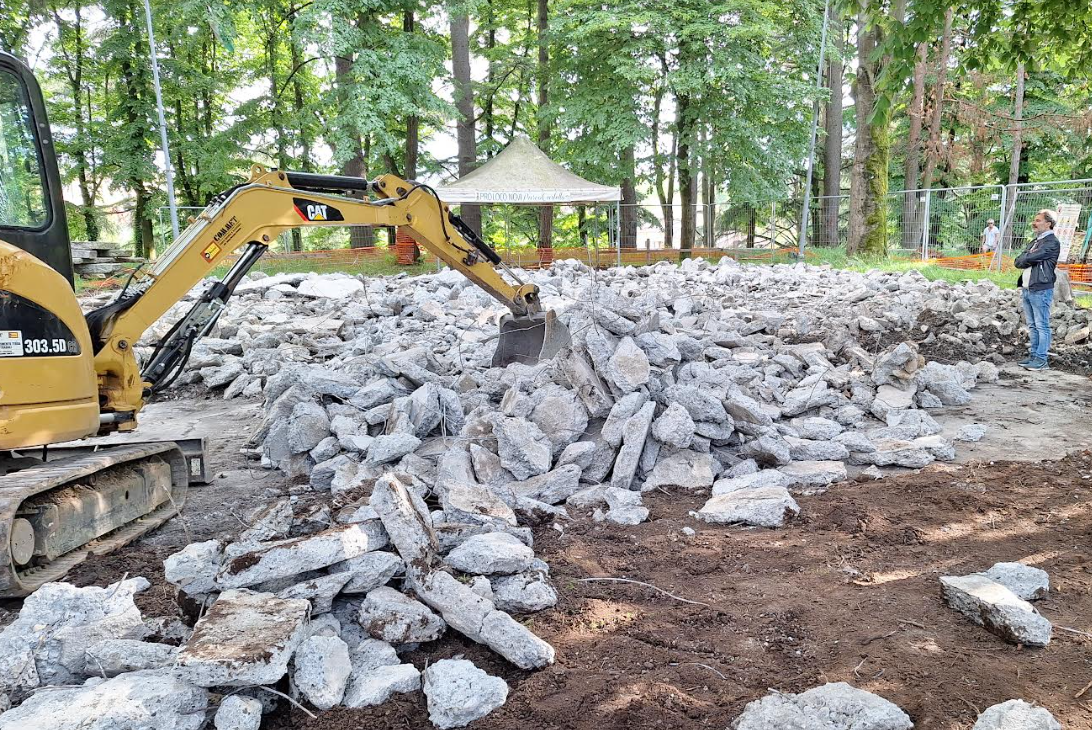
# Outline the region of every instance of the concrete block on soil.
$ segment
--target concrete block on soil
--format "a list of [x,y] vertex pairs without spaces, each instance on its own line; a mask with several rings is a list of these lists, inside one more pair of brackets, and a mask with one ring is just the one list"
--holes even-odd
[[893,703],[879,696],[840,682],[827,684],[796,695],[774,693],[748,704],[740,715],[731,725],[731,730],[788,730],[792,728],[811,730],[911,730],[913,724],[909,716]]
[[310,607],[309,601],[299,599],[280,599],[272,595],[244,590],[228,590],[223,592],[209,610],[197,623],[189,640],[178,654],[177,665],[183,678],[199,687],[268,685],[277,682],[287,671],[289,659],[305,636]]
[[1045,597],[1049,590],[1049,576],[1046,571],[1016,562],[999,562],[986,571],[982,575],[1006,587],[1020,598],[1026,601],[1032,601]]
[[[511,507],[493,491],[482,486],[463,482],[449,486],[440,497],[446,520],[484,524],[496,524],[501,523],[513,526],[518,524],[517,518]],[[574,482],[578,480],[579,470],[574,477]],[[531,479],[542,479],[541,475]]]
[[698,511],[690,514],[702,521],[719,524],[742,524],[773,528],[782,526],[787,518],[799,514],[799,507],[785,487],[770,486],[743,488],[713,497]]
[[230,695],[223,699],[214,717],[214,730],[259,730],[261,723],[263,706],[261,701],[255,698],[238,695]]
[[1062,726],[1049,711],[1041,707],[1037,707],[1019,699],[1014,699],[988,707],[978,718],[972,730],[1062,730]]
[[1050,643],[1052,628],[1050,622],[1038,613],[1032,605],[1021,599],[1005,586],[981,575],[973,574],[966,576],[944,576],[940,578],[945,600],[952,607],[980,626],[1009,642],[1031,646],[1046,646]]
[[491,602],[481,597],[471,587],[460,582],[449,574],[441,571],[435,571],[426,575],[413,578],[412,585],[414,591],[422,601],[440,613],[449,626],[475,641],[484,644],[517,666],[523,669],[538,669],[553,663],[555,655],[553,648],[507,614],[497,610]]
[[466,573],[480,575],[504,574],[508,575],[524,571],[530,568],[534,560],[534,551],[511,535],[501,532],[494,532],[471,537],[450,552],[444,562],[454,568]]
[[509,576],[495,577],[490,583],[494,602],[498,609],[511,613],[527,613],[540,611],[554,606],[557,602],[557,593],[544,574],[534,571],[530,571]]
[[396,664],[359,672],[353,675],[343,700],[345,706],[351,708],[359,708],[383,704],[395,694],[412,692],[421,688],[421,673],[411,664]]
[[352,669],[347,645],[341,638],[333,636],[312,636],[301,643],[293,658],[294,669],[293,682],[305,699],[320,710],[328,710],[341,703]]
[[422,643],[435,640],[441,636],[446,628],[445,622],[422,603],[392,588],[380,586],[369,593],[359,609],[358,621],[365,631],[374,638],[393,644]]
[[164,670],[127,673],[96,683],[35,693],[19,706],[0,715],[0,730],[200,730],[206,723],[206,711],[209,699],[206,691],[192,685]]
[[169,556],[164,561],[164,578],[170,583],[190,595],[204,594],[216,590],[216,579],[223,557],[223,546],[219,540],[210,540],[205,542],[191,543],[180,551]]
[[847,479],[847,471],[843,461],[796,461],[780,468],[780,472],[788,478],[788,487],[801,487],[808,488],[823,487]]
[[503,679],[489,675],[469,661],[460,659],[445,659],[430,665],[425,671],[423,677],[423,690],[426,697],[430,720],[440,729],[464,727],[487,715],[506,701],[509,688]]
[[219,587],[229,589],[256,585],[267,581],[291,577],[309,570],[319,569],[363,554],[372,549],[367,532],[358,525],[343,525],[309,536],[261,545],[227,560],[217,576],[216,582]]
[[291,499],[283,498],[263,507],[249,519],[250,526],[239,535],[237,542],[264,542],[287,538],[292,527],[293,515]]

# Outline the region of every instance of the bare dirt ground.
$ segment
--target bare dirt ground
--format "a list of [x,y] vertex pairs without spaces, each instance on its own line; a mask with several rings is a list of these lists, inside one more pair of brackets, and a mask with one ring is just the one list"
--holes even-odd
[[[682,492],[647,494],[650,522],[634,527],[602,526],[580,516],[560,534],[548,526],[536,531],[536,553],[550,564],[560,600],[556,608],[528,618],[528,625],[557,648],[558,665],[534,674],[516,670],[492,653],[452,633],[409,656],[417,666],[461,653],[511,684],[508,703],[473,727],[509,730],[726,727],[746,703],[773,689],[796,692],[826,681],[847,681],[893,700],[909,713],[919,729],[970,729],[979,710],[1014,697],[1043,704],[1069,729],[1092,728],[1092,689],[1079,700],[1073,696],[1092,679],[1092,453],[1092,427],[1087,418],[1092,381],[1057,371],[1032,374],[1006,367],[1000,385],[979,387],[970,406],[933,412],[950,437],[963,423],[980,422],[990,429],[980,444],[957,444],[958,461],[873,482],[845,482],[820,495],[800,498],[802,516],[794,525],[775,531],[701,525],[687,516],[706,496]],[[238,451],[260,419],[259,403],[191,398],[154,404],[145,414],[140,436],[146,438],[206,436],[209,440],[212,485],[191,489],[184,514],[132,546],[80,566],[68,578],[78,584],[107,584],[126,574],[148,576],[156,587],[138,598],[145,616],[172,615],[177,608],[162,578],[162,559],[189,542],[238,533],[247,512],[287,489],[283,477],[245,461]],[[1044,568],[1051,574],[1052,592],[1038,607],[1056,626],[1053,644],[1043,650],[1009,646],[945,607],[937,577],[985,569],[1000,560],[1019,560]],[[312,721],[296,709],[267,717],[266,730],[429,727],[423,697],[419,694],[368,711],[333,710]],[[582,582],[587,577],[615,577],[643,581],[700,605],[678,601],[636,584]],[[680,532],[686,525],[698,530],[692,538]]]

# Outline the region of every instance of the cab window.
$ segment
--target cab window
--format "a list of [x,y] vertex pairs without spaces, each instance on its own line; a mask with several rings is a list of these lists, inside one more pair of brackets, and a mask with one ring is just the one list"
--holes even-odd
[[0,69],[0,227],[37,229],[46,226],[49,217],[43,170],[34,132],[33,120],[25,88],[19,77]]

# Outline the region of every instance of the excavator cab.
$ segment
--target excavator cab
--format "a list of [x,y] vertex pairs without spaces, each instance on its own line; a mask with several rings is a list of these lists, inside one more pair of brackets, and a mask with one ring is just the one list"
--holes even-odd
[[72,284],[73,280],[72,260],[60,178],[42,94],[38,83],[27,67],[14,56],[0,51],[0,240],[25,251],[48,265]]

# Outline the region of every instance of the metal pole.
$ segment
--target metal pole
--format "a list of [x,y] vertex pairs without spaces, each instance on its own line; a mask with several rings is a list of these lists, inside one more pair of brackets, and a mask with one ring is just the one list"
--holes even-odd
[[923,261],[927,261],[929,257],[930,229],[930,213],[931,189],[926,189],[925,194],[924,208],[922,219],[922,257]]
[[172,165],[169,150],[168,137],[162,98],[156,47],[154,36],[152,14],[149,0],[144,0],[154,86],[164,160],[168,201],[170,210],[173,239],[177,239],[179,235],[179,228],[177,208],[174,190]]
[[622,266],[622,252],[621,229],[621,203],[620,201],[615,204],[615,223],[614,228],[616,236],[615,242],[617,249],[617,265]]
[[[818,93],[823,87],[825,51],[829,20],[829,0],[825,0],[816,85],[817,96],[814,104],[809,143],[809,150],[800,227],[798,252],[800,259],[804,257],[810,208],[811,188],[813,177],[819,108],[819,102]],[[837,89],[837,93],[841,93],[841,89]]]

